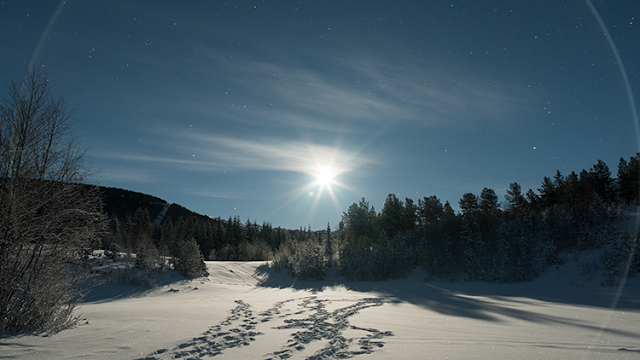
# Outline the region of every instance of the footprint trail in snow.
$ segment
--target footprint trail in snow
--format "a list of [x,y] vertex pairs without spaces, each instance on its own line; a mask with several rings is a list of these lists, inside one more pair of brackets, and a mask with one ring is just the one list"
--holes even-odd
[[[307,355],[306,359],[329,359],[333,358],[344,359],[372,353],[385,345],[383,337],[393,336],[392,332],[355,326],[350,323],[349,318],[362,310],[383,305],[385,301],[375,298],[367,298],[355,300],[323,300],[314,295],[299,299],[292,299],[275,303],[272,308],[254,315],[250,305],[240,300],[236,300],[237,305],[226,319],[208,330],[200,336],[180,344],[171,350],[160,349],[142,359],[151,360],[174,359],[178,358],[193,359],[209,358],[225,353],[229,355],[233,348],[248,346],[267,331],[291,331],[286,343],[279,347],[274,343],[274,350],[263,355],[263,359],[278,360]],[[327,311],[327,305],[331,306],[336,302],[347,302],[351,304],[331,311]],[[273,326],[270,322],[277,322],[283,325]],[[310,347],[315,350],[308,354]]]

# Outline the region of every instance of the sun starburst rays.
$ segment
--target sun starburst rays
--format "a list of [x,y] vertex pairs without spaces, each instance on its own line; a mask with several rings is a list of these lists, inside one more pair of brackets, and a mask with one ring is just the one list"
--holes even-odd
[[302,185],[291,190],[287,206],[306,198],[312,198],[311,203],[305,206],[307,213],[307,221],[312,222],[318,211],[322,206],[323,202],[330,201],[337,214],[341,214],[342,210],[337,191],[341,189],[349,191],[356,191],[340,180],[340,176],[346,173],[353,171],[356,167],[351,160],[351,157],[347,155],[337,147],[332,148],[328,151],[318,151],[317,147],[309,146],[310,160],[301,165],[299,172],[306,174],[310,178],[309,182]]

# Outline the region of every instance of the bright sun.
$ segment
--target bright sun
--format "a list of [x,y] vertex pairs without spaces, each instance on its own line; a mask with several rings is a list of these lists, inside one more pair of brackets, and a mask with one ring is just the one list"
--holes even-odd
[[320,185],[328,187],[329,186],[333,183],[333,179],[335,175],[332,169],[328,167],[320,167],[316,175],[317,180]]

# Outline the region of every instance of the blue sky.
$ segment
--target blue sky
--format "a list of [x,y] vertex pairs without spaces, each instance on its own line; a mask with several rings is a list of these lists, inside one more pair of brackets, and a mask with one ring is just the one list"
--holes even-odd
[[[0,82],[21,79],[31,61],[44,65],[54,91],[63,94],[79,120],[75,129],[99,173],[92,182],[151,194],[206,215],[265,221],[287,228],[337,226],[341,212],[364,196],[379,211],[388,193],[417,200],[433,194],[456,207],[462,194],[492,187],[501,197],[512,181],[526,189],[539,187],[543,177],[587,169],[602,158],[615,175],[619,158],[633,156],[638,149],[632,111],[619,64],[607,39],[615,42],[636,102],[639,94],[640,50],[640,6],[634,1],[598,1],[593,3],[610,33],[605,34],[586,2],[540,1],[228,1],[0,1]],[[327,170],[335,176],[328,185],[320,184],[316,175]]]

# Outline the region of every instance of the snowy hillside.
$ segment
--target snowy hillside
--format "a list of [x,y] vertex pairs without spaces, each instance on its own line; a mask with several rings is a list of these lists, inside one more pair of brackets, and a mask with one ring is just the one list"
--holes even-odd
[[632,279],[623,291],[615,308],[611,309],[618,289],[599,286],[598,280],[588,273],[589,254],[584,253],[577,260],[571,259],[562,267],[551,269],[536,281],[515,284],[451,283],[424,280],[424,275],[417,271],[404,279],[381,282],[351,282],[338,286],[329,281],[297,281],[284,274],[278,274],[262,262],[208,262],[210,278],[185,279],[166,273],[152,290],[96,281],[79,311],[86,320],[78,327],[49,336],[19,335],[0,339],[0,357],[11,359],[162,359],[183,358],[202,359],[214,357],[224,359],[320,359],[343,358],[370,359],[467,359],[471,358],[502,359],[637,359],[640,355],[640,293],[637,279]]

